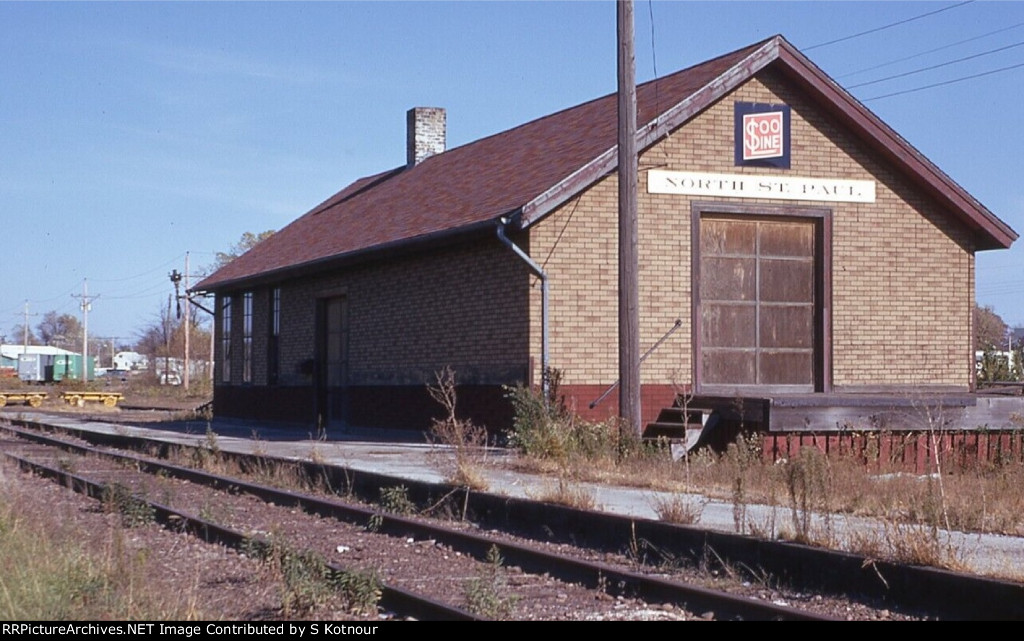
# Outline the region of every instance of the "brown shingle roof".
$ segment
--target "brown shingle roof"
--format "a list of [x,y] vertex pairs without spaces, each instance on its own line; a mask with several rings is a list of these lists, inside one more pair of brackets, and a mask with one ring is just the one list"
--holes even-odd
[[[611,94],[425,159],[411,168],[401,167],[353,183],[200,283],[193,289],[209,291],[242,285],[251,279],[283,276],[295,270],[443,234],[478,228],[504,215],[521,214],[522,225],[531,224],[572,195],[614,169],[617,136],[616,95]],[[921,185],[946,195],[953,211],[983,237],[978,246],[1009,246],[1017,235],[809,62],[780,36],[775,37],[636,87],[639,135],[641,149],[768,65],[776,63],[867,138],[911,173],[925,173]]]

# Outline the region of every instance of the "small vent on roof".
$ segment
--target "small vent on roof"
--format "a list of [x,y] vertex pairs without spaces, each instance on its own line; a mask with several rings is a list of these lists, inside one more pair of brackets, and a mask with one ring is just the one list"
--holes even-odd
[[446,112],[444,108],[428,107],[417,107],[407,111],[407,166],[411,167],[421,162],[430,156],[444,152],[446,147]]

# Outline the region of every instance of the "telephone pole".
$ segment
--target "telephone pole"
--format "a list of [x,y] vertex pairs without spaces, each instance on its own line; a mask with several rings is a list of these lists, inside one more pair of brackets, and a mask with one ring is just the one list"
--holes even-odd
[[100,296],[99,295],[93,296],[88,295],[87,279],[83,279],[83,293],[79,295],[72,294],[72,297],[80,299],[80,307],[83,313],[83,365],[82,380],[87,383],[89,380],[89,372],[88,361],[89,357],[88,342],[88,314],[91,309],[91,302]]
[[642,434],[640,396],[639,356],[638,233],[638,162],[636,144],[636,101],[633,0],[617,0],[618,136],[618,176],[619,198],[618,232],[619,334],[619,415],[623,422],[623,429],[629,429],[638,437]]
[[[28,317],[30,316],[29,311],[29,302],[27,299],[24,304],[24,314],[23,337],[23,354],[27,354],[29,331]],[[31,316],[35,316],[38,314],[31,314]]]
[[[184,274],[180,273],[175,269],[168,275],[175,288],[176,309],[178,318],[183,319],[184,341],[184,370],[182,376],[182,383],[187,393],[190,383],[190,312],[191,300],[189,294],[189,252],[185,253],[185,259]],[[180,286],[184,279],[185,294],[180,294]],[[184,312],[182,314],[182,299],[185,299]]]

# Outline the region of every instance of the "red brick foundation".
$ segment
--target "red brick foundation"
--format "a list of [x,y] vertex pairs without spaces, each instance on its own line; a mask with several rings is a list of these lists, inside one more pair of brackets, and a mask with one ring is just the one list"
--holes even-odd
[[763,434],[763,457],[766,463],[798,457],[804,448],[813,448],[831,457],[841,458],[848,457],[880,472],[903,471],[922,474],[968,470],[985,466],[1024,462],[1024,431],[956,431],[935,433],[917,432],[867,432]]

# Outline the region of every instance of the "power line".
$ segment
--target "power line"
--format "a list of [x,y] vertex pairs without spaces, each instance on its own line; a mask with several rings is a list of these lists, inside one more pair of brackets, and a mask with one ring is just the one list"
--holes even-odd
[[933,53],[987,37],[993,35],[1024,26],[1024,21],[1010,26],[973,37],[951,43],[914,54],[882,63],[869,67],[835,76],[836,80],[871,71]]
[[145,286],[145,288],[131,293],[117,296],[108,295],[104,297],[107,299],[112,299],[123,300],[141,298],[145,298],[149,294],[151,294],[166,287],[165,281],[161,281],[152,285]]
[[168,265],[175,263],[180,260],[183,254],[179,254],[171,259],[147,271],[131,276],[113,279],[94,279],[94,282],[113,283],[122,282],[139,278],[152,274],[158,271],[162,271]]
[[954,5],[949,6],[892,23],[865,31],[803,48],[800,50],[805,52],[814,49],[831,45],[885,30],[927,17],[952,9],[958,8],[973,3],[975,0],[968,0]]
[[1024,42],[1019,42],[1014,44],[1005,46],[991,50],[952,60],[922,68],[878,79],[848,86],[847,89],[851,89],[871,85],[890,80],[917,74],[985,56],[990,55],[1018,47],[1024,46]]
[[912,93],[938,87],[957,83],[1023,67],[1024,63],[1009,66],[985,72],[983,72],[950,80],[901,91],[875,96],[868,98],[862,99],[861,102],[867,102],[900,95]]

